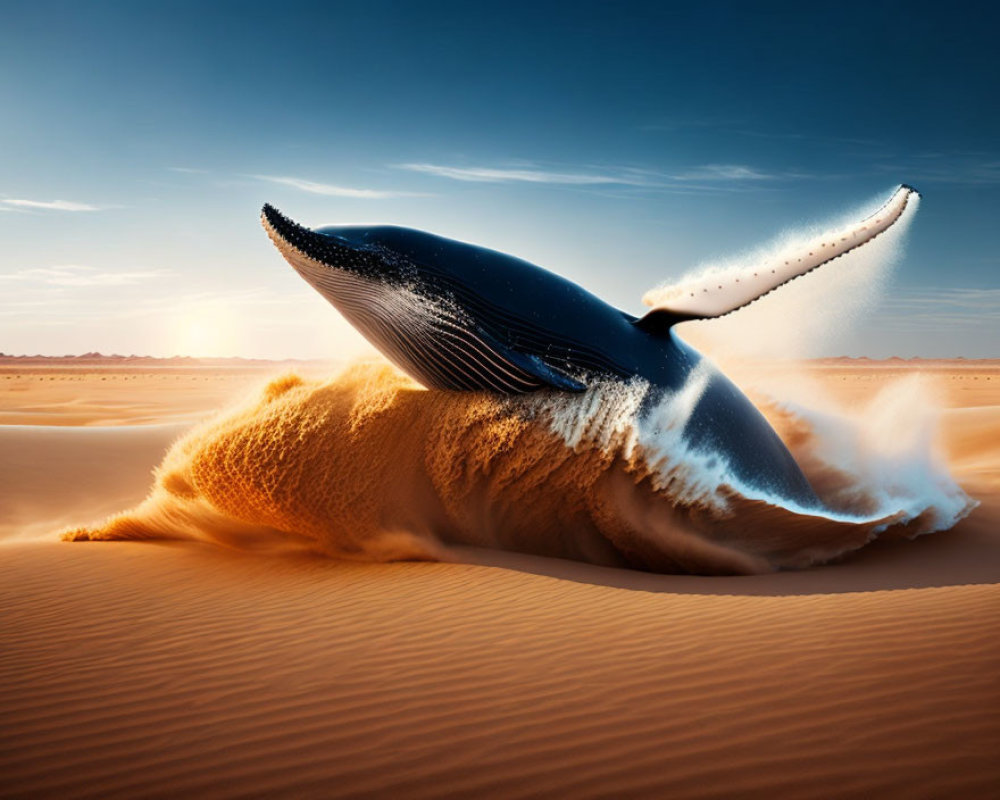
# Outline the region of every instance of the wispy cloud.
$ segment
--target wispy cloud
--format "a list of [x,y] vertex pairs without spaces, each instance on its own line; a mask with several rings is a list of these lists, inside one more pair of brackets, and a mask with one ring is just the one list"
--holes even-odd
[[674,180],[683,181],[747,181],[770,180],[780,176],[763,172],[755,168],[746,165],[732,164],[708,164],[671,176]]
[[62,211],[79,212],[89,212],[101,210],[101,207],[83,203],[62,200],[42,201],[14,198],[1,199],[0,202],[9,206],[19,208]]
[[208,170],[197,168],[172,166],[166,168],[170,171],[185,174],[208,174]]
[[935,330],[961,328],[985,333],[1000,328],[1000,288],[929,288],[901,292],[887,298],[879,318],[880,325],[900,330]]
[[620,189],[624,192],[646,191],[673,193],[740,191],[751,185],[777,179],[802,177],[795,174],[773,174],[745,164],[715,164],[699,165],[675,172],[661,171],[631,167],[615,168],[601,168],[547,169],[536,165],[498,166],[456,166],[422,162],[390,165],[396,168],[463,182],[542,184],[606,190]]
[[920,153],[908,160],[877,165],[881,170],[895,174],[905,174],[908,180],[915,183],[919,182],[942,183],[985,186],[1000,185],[1000,157],[993,155],[970,153],[946,153]]
[[294,188],[309,193],[328,196],[344,197],[358,199],[387,199],[403,197],[426,196],[418,193],[390,190],[381,190],[357,188],[321,183],[293,177],[264,175],[256,174],[248,176],[256,179]]
[[137,284],[171,275],[170,270],[146,270],[111,272],[101,272],[92,267],[77,265],[59,265],[50,267],[24,269],[13,273],[0,274],[0,282],[22,282],[67,287],[108,286],[120,286]]
[[780,131],[737,128],[730,131],[734,134],[759,139],[811,142],[826,145],[847,145],[852,151],[858,147],[885,149],[886,142],[869,138],[829,135],[812,132],[807,134],[797,131]]
[[461,167],[428,163],[405,163],[393,165],[397,168],[467,182],[504,183],[517,182],[571,185],[619,185],[642,186],[649,185],[649,178],[640,170],[626,170],[614,173],[549,171],[535,168]]
[[[13,276],[0,276],[0,287],[4,287],[9,293],[0,307],[0,319],[27,319],[32,326],[65,327],[86,320],[118,320],[123,321],[156,319],[182,308],[207,308],[211,306],[246,307],[250,306],[288,308],[290,315],[297,311],[293,300],[298,300],[298,312],[302,311],[301,296],[285,297],[272,291],[260,289],[191,292],[182,290],[178,292],[164,291],[149,292],[139,288],[148,278],[138,278],[136,273],[123,273],[134,279],[116,283],[91,282],[88,286],[118,286],[118,291],[102,293],[83,303],[73,289],[80,284],[50,286],[37,282],[18,284],[18,292],[12,292],[2,281]],[[161,270],[159,278],[175,273]],[[24,270],[36,274],[42,270]],[[48,313],[36,314],[40,308]]]

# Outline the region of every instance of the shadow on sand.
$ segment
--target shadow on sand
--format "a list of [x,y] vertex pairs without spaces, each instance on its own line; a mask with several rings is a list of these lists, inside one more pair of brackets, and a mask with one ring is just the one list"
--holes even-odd
[[521,554],[475,548],[459,548],[460,558],[469,563],[508,569],[582,583],[640,591],[680,594],[755,596],[784,596],[914,589],[1000,583],[1000,498],[971,491],[972,496],[981,498],[982,504],[951,530],[923,536],[911,541],[878,541],[839,562],[802,570],[750,576],[724,577],[655,574]]

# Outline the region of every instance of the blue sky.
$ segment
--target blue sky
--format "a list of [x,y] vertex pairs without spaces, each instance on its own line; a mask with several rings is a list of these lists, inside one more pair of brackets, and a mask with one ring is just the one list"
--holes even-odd
[[502,249],[564,274],[634,313],[645,290],[702,262],[760,244],[791,225],[831,216],[906,181],[920,188],[925,198],[881,308],[828,348],[859,355],[999,356],[1000,268],[995,222],[1000,203],[1000,64],[996,44],[998,13],[962,3],[786,4],[399,3],[24,3],[0,1],[0,351],[58,354],[96,350],[132,353],[306,357],[348,357],[363,346],[344,322],[284,265],[258,226],[259,207],[268,200],[306,224],[380,222],[412,226]]

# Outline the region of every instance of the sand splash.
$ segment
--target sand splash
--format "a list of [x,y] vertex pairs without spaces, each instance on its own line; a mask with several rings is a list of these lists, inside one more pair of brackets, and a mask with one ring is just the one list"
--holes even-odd
[[[796,509],[738,484],[718,454],[690,451],[680,434],[707,378],[708,367],[694,371],[686,387],[642,412],[647,387],[640,382],[599,384],[581,395],[542,392],[510,399],[487,394],[427,391],[384,363],[362,363],[327,381],[308,381],[293,373],[275,380],[248,402],[193,429],[172,447],[157,470],[154,487],[145,502],[95,528],[66,531],[69,540],[189,539],[270,552],[310,551],[353,560],[452,560],[451,544],[469,544],[663,572],[739,574],[806,566],[841,556],[881,535],[910,537],[954,524],[972,505],[918,438],[901,454],[879,449],[857,429],[853,440],[826,419],[811,419],[788,406],[772,415],[830,510]],[[896,466],[917,460],[927,468],[902,474]]]
[[[860,320],[873,316],[890,289],[894,268],[902,262],[909,231],[920,206],[920,198],[912,195],[898,222],[872,240],[724,317],[685,322],[676,329],[685,341],[723,366],[727,372],[738,369],[742,361],[758,359],[808,358],[843,353]],[[751,249],[700,266],[670,284],[650,290],[643,299],[648,306],[667,302],[678,286],[709,277],[727,281],[765,265],[790,259],[817,240],[833,237],[852,222],[869,216],[884,203],[884,194],[856,208],[849,209],[834,218],[789,228],[773,239]]]

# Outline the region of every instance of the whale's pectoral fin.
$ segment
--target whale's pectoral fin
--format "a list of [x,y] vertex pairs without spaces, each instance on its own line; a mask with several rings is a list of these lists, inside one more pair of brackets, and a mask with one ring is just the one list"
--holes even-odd
[[908,209],[916,205],[920,195],[911,187],[902,184],[878,211],[856,224],[824,234],[779,252],[771,263],[762,263],[739,271],[707,273],[675,285],[653,289],[642,300],[653,309],[635,322],[636,326],[652,334],[665,334],[673,324],[688,320],[720,317],[747,305],[793,279],[802,276],[871,241],[897,223]]
[[538,356],[520,353],[512,350],[506,354],[515,364],[536,377],[546,385],[552,388],[572,392],[583,392],[587,386],[563,370],[546,362]]
[[507,392],[529,391],[547,386],[559,390],[573,392],[583,392],[587,386],[558,366],[549,363],[537,355],[522,352],[511,346],[504,345],[477,326],[475,336],[488,349],[501,358],[499,363],[489,364],[477,363],[478,374],[467,371],[465,377],[467,382],[473,383],[473,388],[481,390],[496,390],[512,371],[522,375],[533,385],[526,388],[507,389]]

